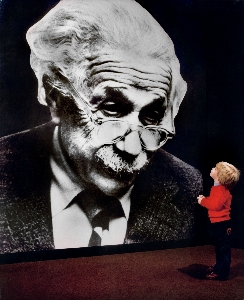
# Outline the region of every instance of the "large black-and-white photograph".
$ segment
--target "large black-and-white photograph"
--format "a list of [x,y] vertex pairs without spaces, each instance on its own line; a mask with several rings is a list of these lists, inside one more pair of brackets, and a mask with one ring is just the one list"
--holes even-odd
[[[180,74],[180,62],[175,53],[174,42],[152,15],[135,1],[62,0],[42,18],[27,30],[26,39],[30,48],[30,64],[38,81],[36,93],[39,102],[50,109],[50,122],[6,137],[1,140],[3,223],[2,253],[33,251],[162,241],[174,241],[190,239],[194,233],[194,209],[196,198],[202,191],[202,178],[200,172],[185,162],[160,148],[176,134],[174,121],[187,89],[187,84]],[[28,101],[28,96],[20,101]]]
[[[183,251],[189,247],[215,245],[217,263],[203,275],[209,280],[228,279],[230,271],[230,248],[244,249],[244,220],[243,177],[244,163],[243,88],[244,2],[236,0],[211,1],[207,0],[60,0],[43,0],[35,3],[29,0],[1,0],[0,5],[1,38],[0,101],[0,202],[1,208],[0,227],[0,256],[2,264],[29,261],[155,250],[178,249]],[[224,256],[225,268],[219,265]]]

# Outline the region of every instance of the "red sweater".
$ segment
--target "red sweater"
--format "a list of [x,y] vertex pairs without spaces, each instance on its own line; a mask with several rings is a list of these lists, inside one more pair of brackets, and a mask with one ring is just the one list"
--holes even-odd
[[219,186],[214,186],[212,187],[210,192],[210,196],[208,197],[203,198],[203,199],[200,204],[208,209],[208,214],[211,223],[214,223],[223,221],[230,220],[230,213],[232,196],[227,188],[222,185],[217,185]]

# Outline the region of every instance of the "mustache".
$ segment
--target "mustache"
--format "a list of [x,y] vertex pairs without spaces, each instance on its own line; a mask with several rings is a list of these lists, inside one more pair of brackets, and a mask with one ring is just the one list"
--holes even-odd
[[121,178],[125,176],[130,176],[140,172],[143,167],[147,165],[149,161],[147,153],[143,151],[136,157],[125,155],[121,152],[116,151],[113,145],[105,145],[98,149],[98,150],[95,154],[95,158],[96,162],[100,164],[104,168],[105,168],[107,172]]

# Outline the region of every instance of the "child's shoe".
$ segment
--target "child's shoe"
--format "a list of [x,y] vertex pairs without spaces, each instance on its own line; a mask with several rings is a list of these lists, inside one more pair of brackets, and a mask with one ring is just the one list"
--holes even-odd
[[207,275],[213,272],[214,268],[214,266],[208,266],[206,270],[206,275]]
[[222,276],[217,274],[213,272],[209,273],[211,274],[207,274],[205,278],[209,280],[216,280],[223,281],[228,280],[228,276]]

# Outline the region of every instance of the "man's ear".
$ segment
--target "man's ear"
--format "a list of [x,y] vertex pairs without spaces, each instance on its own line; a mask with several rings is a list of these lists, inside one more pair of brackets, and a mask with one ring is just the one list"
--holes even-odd
[[48,79],[50,78],[46,75],[44,75],[43,78],[43,84],[39,91],[39,97],[41,97],[42,102],[43,102],[49,107],[53,122],[57,124],[61,123],[60,122],[60,119],[57,112],[57,97],[54,97],[53,88]]
[[172,75],[171,78],[171,84],[169,93],[168,98],[169,96],[169,101],[168,106],[166,110],[165,115],[162,122],[162,126],[166,129],[173,134],[175,134],[175,130],[174,121],[175,117],[177,114],[181,103],[184,97],[187,90],[187,85],[186,83],[181,76],[180,71],[180,66],[177,58],[171,62]]

